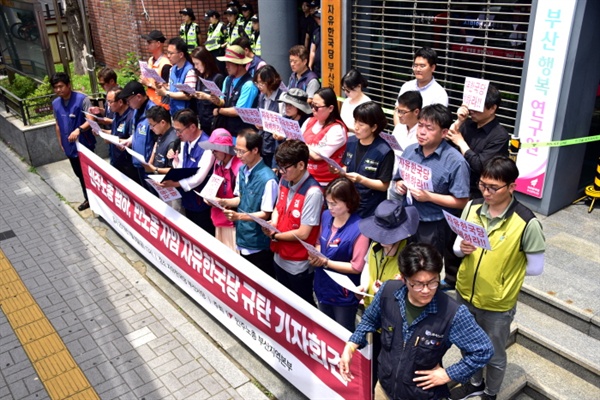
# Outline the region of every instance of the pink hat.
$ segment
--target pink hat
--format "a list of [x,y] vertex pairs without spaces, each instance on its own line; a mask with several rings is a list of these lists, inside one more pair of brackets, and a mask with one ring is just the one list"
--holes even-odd
[[200,147],[206,150],[213,150],[218,151],[232,155],[235,155],[232,135],[227,130],[222,128],[218,128],[213,131],[208,141],[206,141],[199,143]]

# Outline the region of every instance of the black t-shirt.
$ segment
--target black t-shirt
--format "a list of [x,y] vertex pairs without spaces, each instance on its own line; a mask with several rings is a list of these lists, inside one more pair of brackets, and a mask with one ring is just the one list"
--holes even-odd
[[[394,163],[394,152],[390,151],[378,165],[376,177],[372,179],[380,180],[385,183],[390,182],[392,178]],[[365,155],[369,146],[362,145],[358,140],[354,159],[356,160],[355,169],[358,170],[358,163],[362,162]]]

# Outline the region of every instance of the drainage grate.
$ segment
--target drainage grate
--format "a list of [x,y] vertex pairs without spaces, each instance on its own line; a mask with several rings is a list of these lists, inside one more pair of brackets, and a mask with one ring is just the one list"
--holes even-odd
[[0,241],[11,238],[16,237],[16,234],[11,230],[7,230],[9,231],[0,232]]

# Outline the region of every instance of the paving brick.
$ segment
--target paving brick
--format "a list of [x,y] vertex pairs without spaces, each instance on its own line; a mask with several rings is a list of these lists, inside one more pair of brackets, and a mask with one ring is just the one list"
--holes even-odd
[[20,379],[18,380],[12,380],[14,381],[9,380],[8,385],[7,385],[13,399],[20,399],[25,397],[30,394],[29,393],[24,381]]
[[164,385],[167,388],[172,392],[175,392],[179,390],[185,386],[175,377],[175,375],[171,372],[166,372],[168,373],[161,374],[159,379]]
[[[173,339],[171,335],[165,335],[161,337],[153,340],[148,343],[148,344],[154,351],[158,356],[162,355],[175,349],[181,346],[178,342]],[[179,360],[182,362],[187,362],[184,360]],[[192,357],[188,356],[188,360]]]
[[153,371],[146,365],[135,367],[134,370],[143,381],[147,383],[151,382],[158,379],[158,378],[154,371]]
[[[181,366],[181,362],[174,358],[169,361],[154,368],[155,373],[160,377],[172,371]],[[166,354],[170,354],[172,353],[168,353]]]
[[115,386],[105,391],[99,392],[100,397],[104,400],[117,399],[122,399],[126,397],[126,395],[130,393],[128,386],[123,382],[116,386]]
[[180,367],[172,371],[177,378],[183,385],[187,385],[196,380],[208,375],[208,372],[201,366],[194,362],[195,363],[189,362],[191,363],[185,363]]
[[[160,394],[158,393],[167,392],[168,394],[168,389],[164,388],[160,380],[157,379],[150,382],[144,384],[132,390],[135,395],[137,399],[145,399],[149,400],[155,398],[154,396]],[[156,392],[156,394],[152,393]]]
[[198,381],[194,381],[178,390],[173,393],[174,396],[179,399],[186,399],[191,398],[198,399],[209,398],[204,396],[204,393],[209,394],[213,394],[208,390]]
[[92,387],[96,387],[105,382],[106,380],[104,376],[96,366],[91,366],[93,367],[89,367],[85,368],[85,375],[89,381]]
[[219,380],[215,379],[215,378],[219,376],[217,373],[214,373],[203,377],[199,379],[199,381],[206,390],[213,394],[217,393],[224,389],[227,385],[224,386],[219,383]]
[[[156,390],[146,395],[141,399],[139,400],[165,400],[163,399],[173,398],[173,396],[169,390],[163,386],[159,386]],[[184,397],[174,397],[177,399],[182,399],[186,397]],[[194,400],[196,400],[195,397]]]

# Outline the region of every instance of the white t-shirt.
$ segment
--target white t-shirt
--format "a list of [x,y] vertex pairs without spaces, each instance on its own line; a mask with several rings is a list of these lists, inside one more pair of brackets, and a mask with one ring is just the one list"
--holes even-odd
[[[409,81],[402,85],[398,96],[399,96],[408,91],[419,91],[422,97],[422,107],[433,104],[442,104],[448,107],[448,97],[447,93],[443,87],[433,78],[426,86],[422,87],[418,87],[417,81],[416,79]],[[398,104],[396,100],[396,107]]]
[[354,130],[354,120],[353,113],[355,108],[361,104],[371,101],[370,97],[363,95],[358,101],[358,102],[354,104],[350,103],[351,98],[346,98],[343,102],[340,111],[340,113],[342,120],[346,125],[349,130]]

